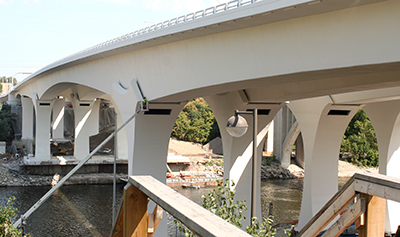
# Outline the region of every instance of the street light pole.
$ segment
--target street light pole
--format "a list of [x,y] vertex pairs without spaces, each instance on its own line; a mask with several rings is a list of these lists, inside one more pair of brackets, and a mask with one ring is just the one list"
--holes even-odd
[[252,176],[252,198],[251,215],[252,217],[256,217],[257,196],[257,173],[258,169],[257,160],[257,137],[258,117],[258,111],[256,107],[254,110],[253,108],[253,149]]
[[258,181],[257,176],[258,167],[257,160],[257,139],[258,117],[258,109],[254,108],[253,110],[241,111],[236,110],[235,115],[231,117],[228,121],[227,126],[227,131],[231,136],[238,137],[242,136],[246,132],[248,127],[247,123],[243,117],[239,116],[239,114],[253,114],[253,132],[252,165],[252,174],[251,197],[251,217],[256,217],[257,209],[257,186]]
[[[19,72],[15,73],[12,77],[13,80],[15,76],[19,74],[25,74],[30,75],[28,74],[33,74],[33,72]],[[12,80],[11,84],[12,82],[12,87],[14,87],[13,82]]]

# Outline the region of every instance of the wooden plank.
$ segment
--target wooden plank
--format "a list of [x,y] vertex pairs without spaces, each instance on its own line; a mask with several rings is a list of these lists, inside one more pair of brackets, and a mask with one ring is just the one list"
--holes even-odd
[[152,214],[154,218],[154,232],[152,233],[148,233],[148,237],[153,237],[155,232],[156,231],[158,226],[162,219],[163,215],[163,209],[158,205],[156,205],[154,209]]
[[232,237],[239,236],[249,236],[246,232],[232,225],[190,200],[173,190],[151,176],[129,176],[129,183],[131,183],[137,187],[156,203],[161,206],[161,207],[187,226],[191,230],[201,236],[228,236]]
[[378,184],[391,188],[395,189],[400,190],[400,179],[398,178],[393,177],[380,174],[370,173],[366,173],[360,174],[362,173],[356,173],[354,176],[356,180],[361,180],[366,181],[372,183]]
[[363,199],[360,199],[344,213],[341,216],[322,236],[323,237],[337,237],[345,230],[364,213],[366,208],[364,207],[366,206],[365,199],[361,198]]
[[380,237],[384,236],[385,226],[385,218],[386,204],[386,200],[382,198],[365,194],[361,194],[361,197],[365,198],[366,202],[366,210],[365,215],[364,226],[359,228],[359,237]]
[[138,236],[142,237],[143,236],[147,236],[148,227],[147,226],[147,210],[148,198],[146,195],[133,185],[126,185],[124,188],[124,232],[124,237]]
[[356,230],[357,230],[365,225],[364,219],[365,221],[365,214],[362,214],[355,222],[355,226]]
[[154,214],[149,214],[148,217],[148,232],[146,233],[151,234],[152,234],[155,232],[154,223],[155,225],[154,221],[155,217]]
[[378,180],[372,180],[375,181],[375,182],[363,180],[360,180],[356,179],[355,182],[355,190],[361,193],[363,193],[395,201],[400,202],[400,189],[395,188],[396,185],[387,185],[382,183],[384,182],[376,182]]
[[306,225],[302,228],[297,236],[309,237],[318,235],[335,217],[350,204],[353,199],[357,195],[354,189],[354,175],[342,188],[342,189],[337,192],[320,210]]
[[117,217],[114,224],[113,225],[112,231],[110,235],[112,237],[123,237],[123,208],[124,198],[123,198],[118,209]]

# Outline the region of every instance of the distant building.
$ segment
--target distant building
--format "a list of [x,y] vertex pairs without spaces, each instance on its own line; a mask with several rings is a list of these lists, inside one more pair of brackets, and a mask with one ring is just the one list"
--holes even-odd
[[2,82],[1,84],[2,86],[1,93],[3,94],[7,93],[12,89],[13,85],[13,83],[6,82]]

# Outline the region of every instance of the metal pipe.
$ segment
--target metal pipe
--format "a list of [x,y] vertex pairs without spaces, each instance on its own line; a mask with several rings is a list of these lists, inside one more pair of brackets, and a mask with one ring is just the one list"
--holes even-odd
[[77,165],[62,179],[51,189],[38,201],[23,215],[22,214],[21,218],[16,221],[13,225],[16,229],[21,223],[23,218],[25,220],[39,207],[58,189],[78,170],[101,148],[115,136],[113,135],[119,132],[119,131],[125,127],[128,123],[134,119],[141,110],[141,108],[133,114],[128,120],[117,129],[116,133],[112,133],[98,146],[83,160]]
[[113,204],[112,210],[113,214],[112,219],[114,224],[116,216],[116,167],[117,149],[117,113],[115,113],[115,124],[114,141],[114,170],[113,175],[114,173],[113,182]]
[[250,110],[246,111],[240,111],[236,110],[234,114],[252,114],[253,116],[253,141],[252,154],[253,152],[252,159],[252,175],[251,194],[251,217],[256,217],[257,215],[257,184],[258,182],[257,177],[258,171],[258,167],[257,160],[258,162],[257,153],[257,141],[258,119],[258,110],[259,109],[255,108],[251,111]]
[[257,158],[257,139],[258,115],[258,110],[256,107],[253,111],[253,153],[252,174],[252,198],[251,215],[252,217],[256,217],[257,205],[257,175],[258,171]]

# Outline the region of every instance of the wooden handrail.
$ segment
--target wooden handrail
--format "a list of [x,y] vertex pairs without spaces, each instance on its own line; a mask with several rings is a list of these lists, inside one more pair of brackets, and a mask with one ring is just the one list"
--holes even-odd
[[357,173],[354,175],[355,179],[354,186],[356,192],[367,194],[398,202],[400,202],[400,179],[398,178],[388,176],[380,174],[374,174],[372,173],[364,174]]
[[349,225],[361,216],[365,219],[360,222],[365,223],[360,227],[359,236],[383,236],[384,232],[385,210],[385,204],[384,199],[400,202],[400,179],[379,174],[366,174],[356,173],[320,210],[300,231],[297,235],[307,237],[312,236],[316,236],[338,215],[360,194],[365,199],[357,203],[354,208],[350,209],[350,214],[342,215],[332,226],[327,232],[327,236],[337,236]]
[[124,189],[124,196],[122,205],[112,232],[111,236],[152,236],[157,226],[149,228],[149,223],[153,223],[152,216],[158,214],[147,215],[147,202],[148,198],[152,200],[163,209],[168,212],[195,233],[200,236],[228,236],[232,237],[239,236],[251,236],[237,227],[229,223],[207,210],[165,185],[151,176],[129,176],[128,184]]
[[357,194],[354,189],[354,183],[355,177],[353,176],[342,188],[342,189],[337,192],[320,210],[300,231],[297,236],[309,237],[318,235],[335,217],[349,205]]

